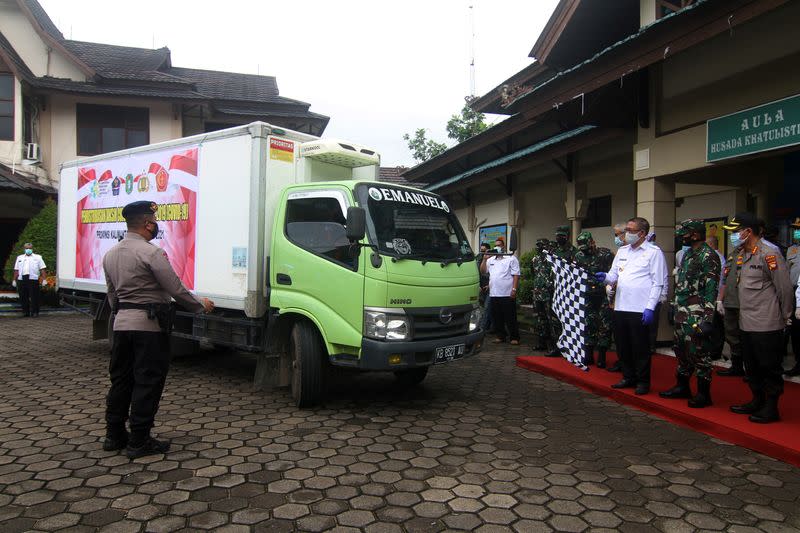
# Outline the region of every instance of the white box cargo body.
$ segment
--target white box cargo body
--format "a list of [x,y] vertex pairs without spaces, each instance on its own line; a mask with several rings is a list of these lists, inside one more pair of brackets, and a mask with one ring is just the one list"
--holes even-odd
[[[263,316],[267,309],[267,260],[276,203],[283,188],[290,184],[327,179],[376,179],[379,160],[378,154],[360,156],[359,166],[368,157],[374,158],[374,165],[354,169],[345,162],[325,158],[326,142],[315,137],[258,122],[247,125],[74,161],[62,165],[59,190],[58,239],[58,288],[95,292],[106,292],[102,269],[102,255],[115,244],[126,228],[120,213],[122,206],[137,200],[153,201],[160,205],[159,216],[163,236],[151,242],[164,248],[179,275],[195,294],[213,299],[217,307],[243,311],[250,318]],[[301,157],[301,145],[309,150],[307,157]]]

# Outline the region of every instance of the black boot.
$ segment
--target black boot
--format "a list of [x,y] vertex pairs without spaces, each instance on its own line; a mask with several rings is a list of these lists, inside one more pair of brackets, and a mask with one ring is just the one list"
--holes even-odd
[[608,373],[609,372],[621,372],[622,368],[621,361],[618,359],[611,367],[607,368]]
[[688,407],[693,408],[701,408],[713,405],[710,393],[711,379],[698,379],[697,388],[698,390],[696,395],[688,401]]
[[750,402],[730,406],[730,411],[737,414],[753,414],[760,410],[763,406],[765,401],[765,397],[763,393],[753,392],[753,397]]
[[677,381],[676,385],[671,389],[659,393],[660,397],[668,399],[688,399],[692,397],[689,382],[689,377],[678,373],[676,375]]
[[717,376],[728,377],[740,377],[745,376],[745,373],[742,359],[732,358],[731,361],[731,366],[727,369],[717,371]]
[[562,357],[561,353],[555,344],[551,339],[548,340],[547,353],[544,355],[547,357]]
[[762,407],[751,415],[748,417],[751,422],[763,424],[774,422],[780,420],[778,409],[778,395],[771,395],[766,397]]
[[590,366],[594,365],[594,347],[592,346],[586,346],[585,349],[585,356],[584,363],[586,366]]
[[537,343],[532,349],[535,351],[543,351],[547,350],[546,345],[540,337]]
[[596,364],[597,368],[601,368],[601,369],[606,367],[606,349],[604,348],[598,348],[597,360]]

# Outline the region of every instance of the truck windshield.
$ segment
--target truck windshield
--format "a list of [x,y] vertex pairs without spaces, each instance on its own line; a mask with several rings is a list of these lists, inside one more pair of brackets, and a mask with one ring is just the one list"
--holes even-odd
[[426,261],[446,261],[473,260],[474,256],[468,241],[458,220],[445,201],[440,197],[432,194],[379,184],[363,184],[355,188],[360,207],[366,208],[368,236],[370,241],[382,253],[396,257]]

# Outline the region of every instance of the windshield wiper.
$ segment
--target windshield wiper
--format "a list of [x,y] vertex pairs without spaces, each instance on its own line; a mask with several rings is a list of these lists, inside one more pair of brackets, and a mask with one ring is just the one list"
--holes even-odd
[[456,263],[460,267],[466,259],[465,255],[460,254],[451,258],[445,259],[441,261],[441,265],[443,268],[449,264]]
[[392,258],[392,262],[397,262],[401,260],[408,259],[421,259],[422,266],[428,262],[427,255],[419,253],[415,254],[407,254],[401,255],[396,253],[392,254],[390,253],[386,253]]

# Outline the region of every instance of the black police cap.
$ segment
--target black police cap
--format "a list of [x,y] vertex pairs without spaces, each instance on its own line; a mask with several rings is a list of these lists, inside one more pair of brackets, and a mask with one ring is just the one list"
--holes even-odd
[[763,224],[758,217],[752,213],[747,212],[737,213],[737,214],[729,220],[727,224],[723,225],[723,229],[730,231],[737,231],[748,228],[753,229],[757,229]]
[[122,210],[122,216],[126,219],[136,215],[147,214],[157,214],[158,206],[155,202],[149,201],[136,201],[125,206]]

